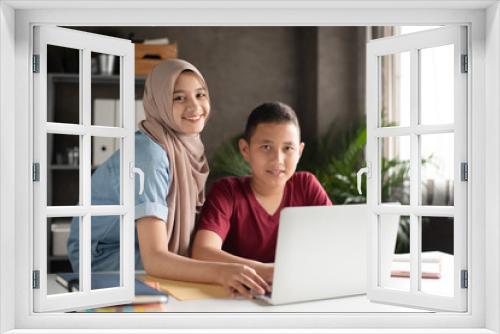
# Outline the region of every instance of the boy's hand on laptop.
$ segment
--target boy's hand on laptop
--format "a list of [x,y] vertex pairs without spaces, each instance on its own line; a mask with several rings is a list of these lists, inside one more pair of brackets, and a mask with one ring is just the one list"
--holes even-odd
[[257,272],[268,284],[272,284],[273,278],[274,267],[274,263],[259,263],[259,264],[255,266],[255,268]]
[[222,271],[218,282],[230,291],[231,296],[237,294],[249,299],[252,299],[254,295],[263,294],[267,291],[271,291],[270,287],[266,282],[255,270],[248,266],[240,264],[227,263],[222,267]]

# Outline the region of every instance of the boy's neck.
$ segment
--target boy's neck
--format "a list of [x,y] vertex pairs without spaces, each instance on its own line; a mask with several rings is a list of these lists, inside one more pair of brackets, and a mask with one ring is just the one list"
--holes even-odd
[[277,197],[281,198],[282,195],[284,191],[284,186],[282,187],[269,187],[269,185],[262,182],[260,182],[253,177],[251,177],[250,181],[250,185],[251,189],[256,197],[265,198],[272,198]]
[[283,197],[284,187],[270,188],[267,184],[258,182],[254,178],[250,178],[250,188],[253,193],[256,200],[266,212],[270,215],[274,215],[279,208]]

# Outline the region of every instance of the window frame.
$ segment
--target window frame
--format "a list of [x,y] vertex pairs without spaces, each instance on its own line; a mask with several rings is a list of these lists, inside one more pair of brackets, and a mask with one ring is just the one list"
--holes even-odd
[[[467,290],[460,287],[460,270],[467,270],[467,249],[466,238],[467,216],[467,182],[461,181],[459,173],[460,163],[468,161],[466,144],[467,140],[466,122],[467,110],[467,84],[469,73],[461,72],[460,56],[467,53],[467,30],[465,26],[451,26],[436,28],[405,35],[393,36],[370,41],[367,46],[367,132],[366,159],[371,171],[367,180],[368,200],[373,216],[370,226],[372,247],[370,266],[371,278],[368,293],[369,300],[400,304],[404,304],[403,300],[408,300],[408,305],[433,309],[462,311],[467,309]],[[421,282],[419,263],[422,252],[422,245],[421,217],[433,215],[453,218],[453,239],[454,243],[453,262],[453,296],[443,296],[428,294],[420,289]],[[421,50],[431,49],[444,45],[453,45],[453,87],[454,115],[453,122],[445,124],[423,124],[419,119],[423,110],[420,104]],[[431,206],[420,203],[421,161],[422,137],[429,134],[449,134],[453,134],[454,204],[450,206]],[[382,286],[377,275],[381,272],[379,256],[381,251],[381,217],[388,214],[406,215],[410,217],[410,261],[411,273],[409,290],[398,290]],[[382,125],[382,119],[379,92],[382,85],[380,56],[399,55],[404,52],[409,52],[410,90],[409,124],[390,126]],[[408,204],[396,205],[382,201],[381,188],[381,161],[382,155],[381,140],[391,138],[401,139],[406,136],[410,145],[410,200]]]
[[[120,245],[134,245],[134,175],[132,171],[134,161],[134,147],[133,142],[135,125],[133,115],[134,95],[134,52],[133,45],[130,41],[53,26],[34,26],[33,51],[40,56],[39,72],[33,75],[34,103],[33,117],[34,131],[34,162],[40,163],[40,181],[33,184],[34,215],[33,227],[35,236],[33,258],[34,268],[39,271],[39,289],[34,290],[34,309],[42,311],[61,310],[73,310],[84,307],[90,308],[99,305],[122,304],[132,301],[134,293],[134,247],[120,247],[119,252],[120,267],[118,271],[120,286],[99,290],[91,290],[91,231],[92,217],[104,215],[116,215],[120,217]],[[80,288],[78,292],[50,295],[47,290],[47,219],[55,217],[70,217],[76,213],[79,218],[79,237],[80,243],[79,262]],[[49,121],[47,115],[47,66],[48,44],[78,50],[79,64],[79,84],[78,88],[80,121],[76,124]],[[47,206],[48,168],[50,162],[47,158],[48,142],[47,135],[69,134],[80,138],[79,179],[79,204],[67,206]],[[119,104],[122,122],[113,126],[102,126],[92,121],[91,106],[92,77],[90,60],[92,52],[114,55],[120,59]],[[120,156],[120,168],[119,179],[121,191],[119,204],[103,206],[92,205],[91,196],[91,141],[93,137],[118,138],[123,143]]]
[[[403,4],[385,1],[378,2],[364,1],[349,3],[342,1],[325,2],[321,1],[310,2],[302,1],[286,3],[280,1],[254,2],[245,1],[231,3],[220,1],[149,2],[80,1],[71,3],[67,9],[57,8],[63,4],[51,1],[11,1],[0,3],[0,96],[1,110],[16,110],[0,113],[0,152],[2,164],[0,168],[1,191],[0,196],[0,267],[2,274],[0,281],[2,300],[0,304],[0,333],[16,329],[16,333],[32,331],[27,329],[68,328],[88,328],[89,321],[93,321],[91,332],[106,328],[134,328],[138,333],[145,322],[153,328],[165,328],[166,322],[173,328],[189,327],[203,332],[203,328],[247,328],[259,320],[259,328],[289,328],[290,324],[303,328],[302,332],[312,332],[309,328],[334,328],[363,327],[366,332],[384,332],[376,329],[380,325],[398,328],[400,332],[416,332],[410,328],[422,328],[421,332],[453,332],[465,327],[474,332],[492,333],[499,332],[500,324],[498,319],[500,299],[499,258],[499,229],[494,223],[500,221],[499,155],[499,116],[494,112],[500,109],[500,11],[497,1],[432,2],[407,1]],[[31,173],[32,135],[31,98],[30,53],[31,27],[35,24],[57,24],[62,25],[227,25],[280,25],[284,26],[305,25],[343,25],[440,24],[470,24],[472,36],[470,43],[472,90],[468,91],[469,99],[468,132],[472,134],[467,145],[470,157],[468,220],[476,223],[468,226],[468,255],[471,260],[469,280],[468,312],[464,314],[438,313],[420,316],[415,314],[329,314],[307,314],[298,318],[296,314],[169,314],[153,315],[33,314],[31,293],[32,235],[33,207],[24,200],[32,191]],[[10,147],[14,137],[17,149]],[[10,193],[15,189],[15,197]]]

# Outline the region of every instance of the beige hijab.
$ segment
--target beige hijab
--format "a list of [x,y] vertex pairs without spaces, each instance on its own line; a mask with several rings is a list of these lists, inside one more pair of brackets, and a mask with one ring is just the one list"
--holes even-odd
[[169,175],[171,182],[169,192],[166,199],[168,208],[167,231],[168,249],[172,252],[183,255],[189,255],[189,246],[195,222],[195,214],[205,199],[204,189],[209,170],[208,163],[204,153],[204,147],[199,135],[187,135],[182,133],[174,121],[172,106],[175,81],[183,71],[189,70],[197,74],[206,88],[205,80],[199,71],[192,65],[185,61],[177,59],[164,60],[155,67],[146,79],[143,101],[146,119],[138,126],[165,149],[169,159],[170,167]]

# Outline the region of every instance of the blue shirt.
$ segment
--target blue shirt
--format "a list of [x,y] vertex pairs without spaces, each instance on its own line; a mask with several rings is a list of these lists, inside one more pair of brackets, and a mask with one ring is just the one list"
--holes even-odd
[[[137,131],[135,135],[135,166],[144,172],[144,192],[139,196],[139,177],[135,178],[135,220],[148,216],[153,216],[165,221],[167,220],[168,211],[166,199],[171,181],[169,177],[169,160],[164,149],[143,132]],[[116,271],[120,269],[120,216],[94,216],[91,220],[91,244],[92,272],[99,271]],[[91,178],[91,205],[120,205],[120,151],[118,150],[107,160],[96,169]],[[77,216],[72,220],[68,244],[68,255],[73,271],[79,272],[79,220]],[[143,267],[140,257],[137,233],[135,233],[135,269],[140,271]]]

